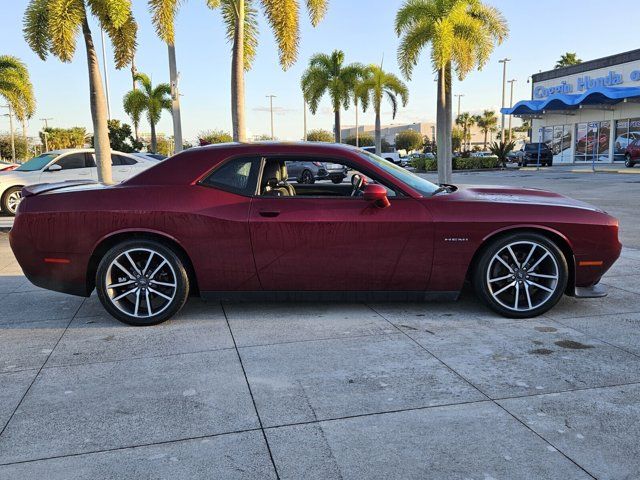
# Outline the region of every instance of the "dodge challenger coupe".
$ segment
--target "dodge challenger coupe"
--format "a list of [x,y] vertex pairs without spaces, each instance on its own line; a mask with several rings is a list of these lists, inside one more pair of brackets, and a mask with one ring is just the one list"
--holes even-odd
[[[25,186],[10,237],[11,246],[26,276],[37,286],[86,297],[95,289],[106,310],[118,320],[138,326],[162,323],[180,310],[189,295],[226,300],[416,300],[457,297],[466,281],[471,282],[480,298],[493,310],[508,317],[523,318],[539,315],[551,308],[565,294],[580,297],[597,297],[606,294],[598,282],[619,256],[618,221],[596,207],[555,193],[527,188],[484,186],[436,185],[392,163],[358,148],[329,144],[261,143],[220,145],[187,150],[114,187],[82,181]],[[287,163],[303,161],[343,164],[349,169],[350,181],[292,185],[288,182]]]

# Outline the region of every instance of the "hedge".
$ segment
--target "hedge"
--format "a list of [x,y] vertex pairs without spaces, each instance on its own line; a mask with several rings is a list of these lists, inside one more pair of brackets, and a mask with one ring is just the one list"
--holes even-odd
[[[496,155],[489,157],[467,157],[469,158],[457,157],[453,157],[453,170],[465,170],[488,169],[497,168],[501,167],[501,163]],[[413,157],[410,164],[417,170],[424,171],[437,171],[437,159],[424,157]]]

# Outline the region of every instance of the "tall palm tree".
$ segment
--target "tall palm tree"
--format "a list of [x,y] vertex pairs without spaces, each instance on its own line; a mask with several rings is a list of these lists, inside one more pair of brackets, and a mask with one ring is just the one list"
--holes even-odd
[[477,116],[476,123],[483,133],[484,135],[484,143],[483,150],[487,150],[487,137],[489,132],[495,130],[497,126],[498,120],[495,112],[491,110],[484,110],[482,114]]
[[431,60],[438,80],[437,109],[438,177],[440,183],[450,183],[452,164],[452,104],[451,93],[452,69],[461,81],[475,68],[481,69],[487,61],[495,45],[500,43],[508,36],[508,27],[501,13],[494,7],[486,5],[480,0],[405,0],[395,18],[395,30],[401,41],[398,51],[398,58],[401,69],[406,78],[410,78],[419,58],[421,52],[426,45],[431,45]]
[[[256,53],[259,35],[257,4],[261,6],[278,44],[280,65],[285,70],[295,63],[297,57],[299,40],[299,22],[300,0],[205,0],[211,9],[220,8],[227,32],[227,37],[232,46],[231,98],[233,133],[234,141],[246,141],[244,78],[244,72],[250,69]],[[173,46],[174,36],[174,21],[177,10],[182,0],[148,0],[153,16],[153,21],[159,36],[169,44]],[[328,0],[306,0],[306,4],[312,24],[314,28],[322,19],[328,6]]]
[[367,111],[369,104],[369,91],[366,84],[367,78],[371,73],[364,69],[360,78],[356,79],[352,88],[352,94],[354,103],[355,115],[355,146],[360,147],[359,122],[359,112],[361,107],[363,113]]
[[162,110],[166,110],[171,111],[171,88],[169,84],[163,83],[153,86],[150,78],[145,73],[135,73],[135,79],[140,88],[128,92],[125,96],[123,102],[125,112],[133,118],[137,115],[138,120],[145,111],[150,126],[151,134],[151,143],[150,148],[151,152],[155,153],[157,149],[156,125],[160,121]]
[[321,99],[326,92],[330,97],[334,114],[334,138],[336,143],[341,143],[341,121],[340,112],[341,106],[348,109],[356,82],[363,76],[364,67],[357,63],[344,65],[344,52],[335,49],[330,55],[321,53],[313,55],[309,62],[309,66],[302,76],[301,83],[303,94],[308,103],[312,115],[316,113]]
[[392,108],[392,119],[396,117],[398,106],[398,96],[405,107],[408,100],[408,88],[404,82],[395,75],[384,71],[381,66],[371,65],[365,69],[365,76],[364,85],[371,97],[371,102],[375,112],[375,138],[376,154],[380,156],[382,147],[381,126],[381,106],[383,97],[386,97],[390,103]]
[[11,126],[12,156],[12,161],[16,161],[16,156],[13,123],[13,115],[21,122],[25,156],[27,155],[26,121],[31,118],[35,111],[35,98],[27,67],[23,62],[14,56],[6,55],[0,55],[0,96],[8,103]]
[[582,63],[582,60],[578,58],[576,52],[566,52],[565,54],[561,55],[560,59],[556,62],[555,69],[578,64]]
[[470,138],[471,136],[470,131],[471,127],[475,122],[475,118],[469,112],[464,112],[457,116],[455,120],[455,124],[462,127],[463,133],[463,149],[469,150],[470,144]]
[[131,13],[131,0],[29,0],[24,19],[24,36],[31,49],[44,61],[50,53],[64,62],[70,62],[73,58],[76,48],[76,36],[82,31],[86,52],[89,76],[90,101],[99,181],[108,184],[112,183],[110,147],[107,122],[108,118],[106,100],[100,72],[98,58],[89,24],[88,14],[92,14],[102,29],[110,36],[114,49],[114,57],[116,68],[120,69],[131,63],[136,47],[137,25]]

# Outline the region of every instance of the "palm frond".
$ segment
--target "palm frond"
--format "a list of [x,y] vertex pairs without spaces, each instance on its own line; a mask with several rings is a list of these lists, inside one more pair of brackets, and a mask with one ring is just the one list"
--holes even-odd
[[263,7],[264,13],[272,29],[279,48],[279,57],[281,66],[286,70],[296,61],[297,57],[299,41],[299,8],[297,0],[260,0]]
[[[244,29],[244,67],[245,71],[249,71],[256,56],[259,36],[258,25],[258,13],[253,0],[245,0]],[[235,37],[236,26],[238,14],[234,0],[223,0],[219,3],[226,28],[226,33],[227,39],[232,45]]]
[[406,32],[400,42],[397,53],[398,64],[404,77],[410,79],[414,69],[418,62],[421,51],[428,43],[433,41],[435,33],[434,30],[434,24],[423,21],[415,25],[415,28]]
[[168,44],[173,45],[175,41],[175,19],[178,10],[183,0],[148,0],[148,8],[151,14],[153,24],[157,34],[162,40]]
[[49,35],[51,40],[50,47],[50,52],[64,62],[71,62],[76,48],[76,39],[86,15],[85,7],[83,0],[49,0],[47,4],[48,6],[48,19]]
[[311,22],[314,27],[318,25],[319,23],[324,17],[328,8],[329,0],[306,0],[307,8]]
[[147,94],[148,95],[150,95],[152,91],[152,85],[150,77],[144,73],[140,72],[137,72],[134,76],[134,81],[135,81],[140,84]]
[[395,27],[396,35],[400,36],[407,33],[409,30],[413,30],[418,23],[426,22],[431,23],[436,22],[439,16],[438,10],[432,1],[426,0],[407,0],[397,12],[395,20]]
[[138,27],[136,22],[131,15],[126,22],[121,27],[116,29],[112,26],[108,26],[105,30],[110,37],[114,52],[114,61],[117,69],[121,69],[131,64],[134,58],[137,46],[137,33]]
[[98,18],[102,25],[110,25],[113,29],[118,29],[125,25],[131,16],[131,0],[87,0],[88,5],[90,8],[93,15]]
[[50,50],[51,41],[50,37],[48,0],[31,0],[26,9],[23,21],[23,35],[30,48],[37,54],[40,59],[45,60]]

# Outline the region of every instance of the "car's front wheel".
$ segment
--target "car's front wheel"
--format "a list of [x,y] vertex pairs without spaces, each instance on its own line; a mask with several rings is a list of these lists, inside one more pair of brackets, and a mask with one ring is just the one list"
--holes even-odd
[[316,181],[315,180],[314,176],[311,171],[307,170],[304,170],[301,174],[299,179],[298,182],[304,184],[312,184]]
[[151,240],[129,240],[112,247],[103,257],[98,267],[96,277],[96,287],[99,298],[105,309],[114,317],[122,322],[137,326],[154,325],[165,321],[179,311],[187,300],[189,289],[189,279],[183,261],[173,250],[158,242]]
[[501,238],[490,244],[483,252],[475,269],[473,281],[475,289],[480,298],[493,310],[507,317],[518,318],[528,318],[542,314],[554,306],[560,299],[565,291],[568,279],[568,267],[566,259],[557,245],[542,235],[533,233],[515,233]]
[[625,159],[625,167],[630,168],[634,167],[635,163],[632,159],[630,154],[626,154]]
[[7,189],[3,196],[2,201],[2,210],[6,213],[10,215],[15,216],[19,204],[22,198],[22,187],[17,186]]

